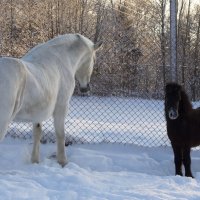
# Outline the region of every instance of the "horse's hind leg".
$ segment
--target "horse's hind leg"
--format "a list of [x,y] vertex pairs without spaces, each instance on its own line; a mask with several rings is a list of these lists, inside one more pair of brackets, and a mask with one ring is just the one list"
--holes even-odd
[[3,99],[1,100],[2,106],[0,106],[0,141],[3,140],[3,139],[5,136],[6,135],[9,124],[12,120],[14,117],[13,111],[14,107],[14,103],[9,99]]
[[31,158],[31,162],[34,163],[39,163],[39,154],[40,142],[42,130],[41,125],[40,123],[35,123],[37,124],[33,124],[33,136],[34,140],[32,153]]
[[183,149],[183,162],[185,169],[185,176],[194,178],[191,171],[191,160],[190,153],[190,149],[191,148],[187,147]]
[[4,136],[5,137],[9,124],[10,120],[8,122],[4,121],[1,121],[0,124],[0,141],[3,140]]

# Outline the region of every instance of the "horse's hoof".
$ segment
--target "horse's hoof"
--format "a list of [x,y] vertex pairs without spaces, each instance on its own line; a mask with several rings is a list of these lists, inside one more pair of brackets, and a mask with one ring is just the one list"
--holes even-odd
[[59,163],[63,169],[67,164],[67,161],[66,163]]
[[183,176],[183,173],[181,172],[177,173],[174,175],[179,176]]
[[188,177],[195,178],[192,174],[187,174],[184,176]]
[[196,177],[192,176],[187,176],[185,177],[192,178],[194,179]]
[[61,166],[63,169],[67,164],[69,162],[66,161],[58,161],[58,162]]
[[34,164],[39,164],[39,160],[37,160],[31,159],[31,163]]
[[71,141],[65,141],[65,146],[69,146],[73,144],[73,142]]

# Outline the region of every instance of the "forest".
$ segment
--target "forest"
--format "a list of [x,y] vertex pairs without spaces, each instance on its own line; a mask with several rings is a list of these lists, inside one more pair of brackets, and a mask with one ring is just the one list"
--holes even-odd
[[[162,99],[163,97],[163,87],[170,79],[169,67],[170,65],[170,23],[169,0],[42,0],[0,0],[0,56],[11,56],[20,58],[29,50],[36,45],[46,41],[58,35],[69,33],[79,33],[90,38],[93,42],[103,41],[103,48],[98,53],[93,75],[91,82],[92,94],[103,96],[121,96]],[[200,100],[200,10],[200,2],[193,0],[179,0],[177,11],[177,68],[178,80],[188,91],[193,100]]]

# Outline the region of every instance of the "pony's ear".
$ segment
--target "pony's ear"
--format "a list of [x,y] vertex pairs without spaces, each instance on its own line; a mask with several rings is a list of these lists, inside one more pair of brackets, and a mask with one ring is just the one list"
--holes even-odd
[[100,41],[95,44],[94,45],[94,49],[95,51],[99,50],[99,47],[100,49],[103,43],[104,42]]

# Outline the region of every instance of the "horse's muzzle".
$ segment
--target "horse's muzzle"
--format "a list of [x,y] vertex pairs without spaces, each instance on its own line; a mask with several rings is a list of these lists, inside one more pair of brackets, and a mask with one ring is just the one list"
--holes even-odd
[[171,120],[174,120],[178,118],[178,111],[176,109],[172,108],[170,109],[169,110],[168,115]]
[[90,84],[87,84],[87,87],[82,88],[84,87],[80,87],[80,92],[83,94],[85,94],[89,92],[90,90]]

